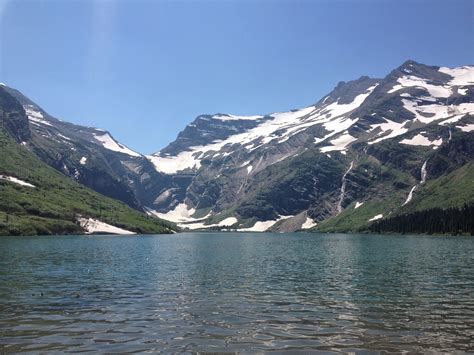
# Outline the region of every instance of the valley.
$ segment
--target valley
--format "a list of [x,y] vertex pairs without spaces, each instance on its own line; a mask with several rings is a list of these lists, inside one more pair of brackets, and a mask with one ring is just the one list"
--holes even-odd
[[[452,68],[429,66],[409,60],[383,78],[371,78],[364,76],[350,82],[341,82],[327,95],[309,106],[291,111],[249,116],[242,116],[224,113],[200,115],[180,132],[176,140],[157,153],[149,155],[142,154],[116,141],[110,133],[102,129],[81,126],[56,119],[16,89],[4,85],[0,86],[3,149],[14,150],[22,162],[17,169],[4,153],[0,167],[0,185],[3,203],[1,213],[5,214],[18,197],[10,195],[12,189],[30,194],[37,189],[28,186],[16,187],[12,180],[32,176],[24,181],[37,186],[39,177],[34,174],[42,169],[82,191],[92,191],[133,211],[146,221],[165,220],[180,230],[262,231],[285,232],[302,231],[349,232],[366,231],[379,220],[433,208],[458,208],[474,202],[472,171],[474,159],[474,66]],[[75,232],[84,231],[84,222],[63,227]],[[45,207],[38,202],[32,202],[33,208],[40,211]],[[42,167],[27,171],[36,164]]]

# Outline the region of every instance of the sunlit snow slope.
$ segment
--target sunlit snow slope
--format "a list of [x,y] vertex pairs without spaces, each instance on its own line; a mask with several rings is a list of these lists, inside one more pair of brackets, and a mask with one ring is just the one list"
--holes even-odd
[[[240,116],[226,114],[202,115],[184,129],[175,141],[160,152],[147,157],[159,173],[169,177],[170,184],[158,191],[152,204],[148,206],[150,213],[172,220],[189,229],[213,228],[222,229],[221,220],[233,221],[224,228],[249,231],[306,229],[342,213],[353,203],[360,214],[372,208],[367,202],[371,199],[381,202],[385,197],[381,194],[390,194],[399,200],[374,211],[365,221],[374,221],[401,207],[411,192],[410,202],[419,191],[411,191],[423,162],[437,161],[454,135],[473,132],[472,115],[474,111],[474,66],[451,68],[426,66],[409,60],[382,79],[372,79],[365,77],[346,83],[342,82],[329,94],[316,103],[301,109],[264,115]],[[398,187],[389,186],[372,169],[379,169],[386,165]],[[414,160],[391,165],[390,149],[401,158]],[[425,159],[438,150],[438,158]]]

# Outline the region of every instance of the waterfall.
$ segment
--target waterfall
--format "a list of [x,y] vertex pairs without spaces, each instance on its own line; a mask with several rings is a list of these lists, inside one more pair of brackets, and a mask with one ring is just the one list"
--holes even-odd
[[427,178],[427,169],[426,171],[427,159],[423,164],[420,172],[421,178],[420,183],[413,186],[408,195],[406,200],[405,201],[402,206],[406,205],[406,204],[412,200],[414,192],[419,185],[425,183]]
[[413,196],[413,193],[418,186],[418,184],[417,184],[415,185],[414,185],[410,191],[406,200],[403,204],[402,206],[406,205],[409,201],[410,202]]
[[346,188],[347,182],[346,175],[350,172],[353,167],[354,161],[352,161],[348,169],[345,173],[342,178],[340,193],[339,201],[337,207],[338,214],[342,212],[342,205],[345,195]]
[[427,176],[427,169],[426,171],[427,159],[422,166],[421,169],[421,179],[420,184],[422,184],[426,182]]

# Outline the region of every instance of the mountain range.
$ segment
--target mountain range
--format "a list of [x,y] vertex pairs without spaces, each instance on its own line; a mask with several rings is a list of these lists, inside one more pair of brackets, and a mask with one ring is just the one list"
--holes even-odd
[[[154,155],[143,155],[118,142],[105,130],[81,126],[56,119],[20,92],[5,85],[0,86],[0,121],[3,157],[0,161],[0,223],[9,214],[21,219],[46,218],[53,222],[57,216],[73,232],[90,232],[92,223],[138,232],[174,231],[178,228],[249,231],[362,231],[379,222],[434,208],[455,208],[474,202],[474,66],[451,68],[425,65],[408,60],[383,78],[360,77],[356,80],[340,83],[327,95],[306,107],[289,111],[250,116],[242,116],[225,113],[200,115],[180,132],[176,140]],[[42,185],[37,171],[45,171],[44,181],[51,175],[60,183],[77,189],[77,199],[87,195],[104,201],[104,210],[108,200],[122,210],[127,222],[114,220],[112,213],[102,215],[96,211],[68,208],[68,217],[52,215],[41,216],[42,207],[33,200],[29,209],[16,202],[40,188],[20,184]],[[59,225],[52,229],[33,229],[28,233],[63,232]],[[55,191],[43,189],[41,203],[45,203]],[[0,233],[12,233],[5,223],[0,225]],[[17,154],[18,161],[6,161],[7,151],[10,156]],[[151,229],[140,227],[145,222]],[[128,218],[135,215],[133,224]]]

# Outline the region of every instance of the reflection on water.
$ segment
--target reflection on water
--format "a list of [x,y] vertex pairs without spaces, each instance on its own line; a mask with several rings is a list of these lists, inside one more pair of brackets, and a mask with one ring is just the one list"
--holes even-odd
[[0,238],[0,351],[133,351],[150,350],[173,351],[248,351],[312,349],[328,351],[388,350],[435,351],[474,351],[474,239],[467,237],[426,237],[349,235],[267,234],[193,234],[165,236],[120,237],[104,236]]

